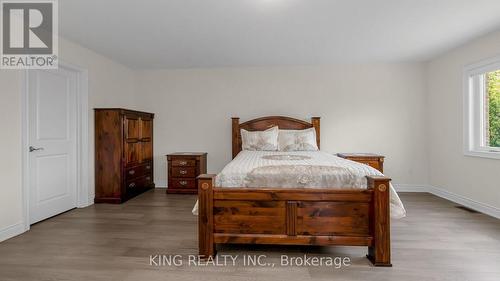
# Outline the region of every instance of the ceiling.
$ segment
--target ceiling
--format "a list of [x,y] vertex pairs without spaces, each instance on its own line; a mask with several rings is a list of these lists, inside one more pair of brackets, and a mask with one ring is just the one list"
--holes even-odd
[[59,29],[62,36],[133,68],[175,68],[247,66],[306,65],[363,62],[402,62],[425,61],[467,41],[500,27],[500,0],[283,0],[73,0],[59,1]]

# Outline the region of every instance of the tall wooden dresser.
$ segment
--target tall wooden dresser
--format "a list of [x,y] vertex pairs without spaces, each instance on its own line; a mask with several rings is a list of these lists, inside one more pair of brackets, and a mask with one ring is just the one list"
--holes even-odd
[[155,114],[118,108],[107,108],[103,109],[95,109],[95,203],[121,203],[149,189],[154,188],[153,175],[153,120]]

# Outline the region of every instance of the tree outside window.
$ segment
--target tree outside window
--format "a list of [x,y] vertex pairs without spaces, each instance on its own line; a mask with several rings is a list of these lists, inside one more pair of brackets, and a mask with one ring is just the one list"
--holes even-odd
[[485,133],[486,146],[495,147],[500,147],[500,70],[499,70],[486,73],[486,82],[485,109],[484,113],[485,113],[484,119],[486,124]]

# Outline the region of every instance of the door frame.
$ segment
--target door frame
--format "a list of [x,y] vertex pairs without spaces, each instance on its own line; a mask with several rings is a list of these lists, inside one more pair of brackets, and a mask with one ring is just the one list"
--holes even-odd
[[[76,65],[60,60],[59,61],[59,68],[64,68],[76,73],[76,101],[77,105],[76,122],[76,144],[77,148],[76,159],[77,177],[76,204],[78,208],[82,208],[91,205],[92,201],[89,186],[89,119],[88,96],[88,70]],[[22,72],[21,83],[21,116],[22,128],[21,132],[22,146],[22,186],[23,208],[23,222],[25,231],[30,230],[29,202],[30,182],[29,155],[28,151],[29,141],[29,101],[28,97],[29,77],[32,72],[37,70],[26,70]]]

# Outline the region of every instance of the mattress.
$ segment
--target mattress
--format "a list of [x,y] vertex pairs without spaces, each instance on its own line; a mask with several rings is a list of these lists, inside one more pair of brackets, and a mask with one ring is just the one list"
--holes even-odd
[[[244,188],[261,187],[280,188],[324,188],[367,189],[367,176],[382,176],[381,172],[367,165],[338,157],[332,154],[321,151],[302,151],[290,152],[268,151],[241,151],[217,176],[215,182],[217,187]],[[402,203],[394,188],[390,184],[390,212],[392,218],[401,218],[405,216],[406,212]],[[197,202],[193,210],[193,214],[197,214]]]

